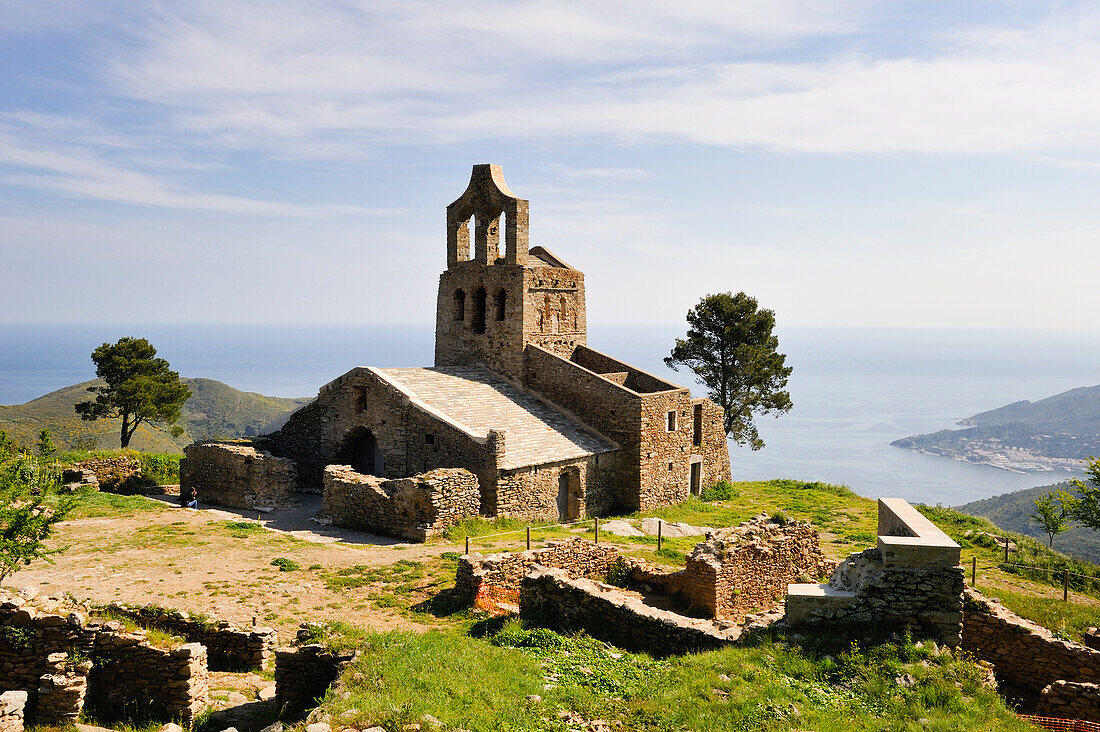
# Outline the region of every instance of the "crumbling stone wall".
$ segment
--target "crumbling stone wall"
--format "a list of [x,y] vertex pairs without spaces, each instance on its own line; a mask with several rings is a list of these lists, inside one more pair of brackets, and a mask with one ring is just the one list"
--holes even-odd
[[[1100,652],[1072,641],[1057,638],[1047,629],[1020,617],[1003,606],[985,597],[978,591],[968,588],[966,592],[962,639],[962,647],[994,665],[998,675],[1010,683],[1037,692],[1058,681],[1095,684],[1100,682]],[[1054,693],[1061,696],[1070,692],[1064,688]]]
[[148,643],[144,631],[126,633],[118,622],[88,621],[87,609],[56,597],[30,600],[3,592],[0,596],[0,691],[27,691],[26,719],[38,722],[60,722],[74,719],[80,712],[82,701],[104,718],[117,718],[131,714],[139,718],[188,722],[205,706],[209,692],[205,649],[197,644],[186,644],[174,649],[157,648]]
[[1061,680],[1052,683],[1042,690],[1035,711],[1035,715],[1064,719],[1072,719],[1100,723],[1100,684],[1085,682],[1072,682]]
[[478,515],[480,496],[477,478],[470,471],[460,468],[442,468],[408,478],[390,480],[361,474],[344,465],[331,465],[324,470],[324,503],[320,519],[343,527],[423,541],[442,532],[445,528],[461,520]]
[[705,490],[722,481],[732,481],[732,475],[728,444],[723,422],[724,412],[719,405],[708,399],[692,399],[692,431],[693,439],[692,454],[702,456],[701,479],[701,488]]
[[24,712],[28,696],[26,691],[8,691],[0,694],[0,732],[23,732],[24,726]]
[[545,548],[513,553],[502,553],[486,556],[474,552],[459,559],[456,574],[455,593],[473,603],[485,587],[519,591],[522,578],[537,565],[561,569],[576,577],[594,577],[605,578],[610,568],[619,557],[618,549],[611,545],[599,544],[580,538],[548,541]]
[[187,725],[206,706],[209,685],[206,649],[198,643],[188,643],[172,649],[154,647],[146,641],[144,632],[125,632],[119,622],[111,621],[104,624],[96,634],[92,657],[93,665],[90,673],[86,706],[102,719],[145,719],[171,721],[180,720]]
[[286,507],[293,504],[296,481],[296,469],[291,461],[256,449],[252,444],[207,442],[189,445],[184,450],[186,456],[180,463],[181,495],[188,495],[193,488],[200,502],[221,506],[250,509],[269,509]]
[[[813,625],[842,623],[847,625],[872,626],[882,629],[909,629],[917,635],[954,647],[960,645],[962,628],[962,595],[964,587],[964,573],[962,567],[936,565],[914,566],[892,566],[883,562],[881,550],[876,547],[852,555],[835,570],[828,587],[841,591],[833,597],[823,596],[819,604],[802,604],[796,611],[790,596],[787,602],[787,621],[793,624],[803,623]],[[842,602],[828,602],[834,598]]]
[[308,709],[315,706],[343,671],[358,655],[357,651],[334,652],[327,650],[320,644],[309,644],[298,647],[285,647],[276,649],[275,656],[276,708],[281,719],[295,719]]
[[712,650],[733,642],[742,634],[739,627],[715,621],[691,618],[647,605],[640,597],[606,584],[586,579],[572,579],[566,570],[539,566],[523,577],[520,587],[521,619],[526,623],[563,631],[585,630],[590,635],[628,650],[643,651],[656,655],[665,655]]
[[697,545],[687,559],[680,590],[693,608],[709,617],[738,619],[757,609],[773,606],[786,595],[788,583],[812,580],[830,568],[822,553],[817,532],[808,522],[789,521],[783,524],[770,520],[766,514],[762,514],[733,528],[719,530]]
[[208,669],[212,671],[235,671],[266,668],[274,658],[274,650],[278,644],[277,630],[267,627],[237,627],[226,621],[201,621],[183,612],[152,606],[132,606],[119,603],[112,603],[106,607],[112,613],[130,618],[147,628],[156,628],[203,645],[207,650]]
[[141,482],[141,466],[137,461],[125,456],[107,458],[95,458],[77,462],[69,466],[68,471],[76,471],[91,470],[100,489],[106,491],[115,491],[134,487]]

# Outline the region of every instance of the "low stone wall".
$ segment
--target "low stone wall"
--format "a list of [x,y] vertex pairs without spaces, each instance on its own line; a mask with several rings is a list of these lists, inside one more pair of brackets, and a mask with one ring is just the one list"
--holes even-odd
[[310,644],[299,647],[287,647],[276,649],[275,654],[276,707],[280,718],[289,720],[300,717],[303,712],[315,706],[343,671],[358,655],[358,651],[336,652],[329,651],[319,644]]
[[323,508],[317,519],[323,523],[390,536],[396,536],[417,541],[425,541],[461,520],[477,516],[480,504],[480,494],[476,475],[462,468],[441,468],[407,478],[389,479],[358,473],[349,466],[331,465],[324,470],[324,487]]
[[1013,684],[1037,692],[1057,681],[1100,683],[1100,652],[1074,642],[1057,638],[1047,629],[1020,617],[1000,604],[986,598],[974,589],[966,589],[962,647],[994,665],[998,675]]
[[87,609],[58,598],[42,598],[32,602],[23,597],[1,593],[0,598],[0,691],[27,691],[26,719],[38,723],[62,723],[76,718],[85,703],[105,719],[131,718],[189,723],[205,705],[209,694],[205,649],[199,644],[188,644],[172,649],[157,648],[149,644],[143,631],[128,633],[116,622],[101,623],[87,620]]
[[502,590],[520,590],[521,579],[537,565],[565,570],[572,576],[605,578],[610,568],[619,558],[618,549],[611,545],[599,544],[580,538],[564,540],[551,540],[545,548],[513,553],[502,553],[486,556],[474,552],[459,559],[456,574],[455,592],[472,604],[487,586]]
[[1035,711],[1035,715],[1064,719],[1074,719],[1100,723],[1100,684],[1059,680],[1042,689]]
[[898,630],[908,629],[918,635],[955,647],[961,643],[964,572],[959,565],[960,547],[903,499],[880,498],[877,547],[852,555],[838,566],[827,584],[792,583],[788,588],[785,621],[788,625],[830,625],[854,629]]
[[0,695],[0,732],[23,732],[24,726],[24,711],[28,696],[26,691],[7,691]]
[[105,491],[125,491],[140,487],[141,466],[137,461],[125,456],[119,456],[110,458],[95,458],[74,463],[68,467],[66,471],[91,471],[99,488]]
[[186,457],[180,463],[181,496],[188,496],[193,492],[200,502],[220,506],[250,509],[273,509],[293,505],[296,485],[296,470],[293,462],[285,458],[280,458],[246,443],[209,443],[193,443],[183,449]]
[[627,650],[641,651],[660,656],[716,649],[735,641],[741,634],[740,627],[714,621],[691,618],[647,605],[642,598],[612,586],[587,579],[572,579],[566,570],[541,567],[536,567],[523,578],[520,587],[521,618],[526,623],[563,631],[585,630],[588,634]]
[[214,623],[197,620],[182,612],[150,606],[131,606],[113,602],[106,608],[112,613],[130,618],[147,628],[156,628],[201,644],[207,649],[208,665],[210,671],[235,671],[266,668],[274,658],[274,651],[278,643],[277,631],[268,627],[238,627],[224,621]]
[[774,606],[784,598],[789,583],[810,581],[832,568],[822,554],[817,532],[809,523],[792,521],[781,524],[762,514],[733,528],[720,530],[710,535],[706,541],[699,543],[687,558],[681,591],[693,609],[709,617],[739,619],[756,609]]

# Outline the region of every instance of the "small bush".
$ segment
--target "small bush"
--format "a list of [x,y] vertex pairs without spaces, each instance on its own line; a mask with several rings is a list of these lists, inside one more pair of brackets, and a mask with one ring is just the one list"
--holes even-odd
[[623,587],[628,587],[630,579],[629,571],[623,558],[619,557],[608,569],[606,580],[607,584]]
[[283,557],[279,557],[274,559],[270,562],[271,566],[275,566],[279,568],[280,571],[285,572],[296,571],[300,569],[300,565],[293,560]]
[[715,485],[706,489],[702,492],[700,497],[703,502],[710,502],[730,500],[740,497],[740,494],[729,481],[723,480]]

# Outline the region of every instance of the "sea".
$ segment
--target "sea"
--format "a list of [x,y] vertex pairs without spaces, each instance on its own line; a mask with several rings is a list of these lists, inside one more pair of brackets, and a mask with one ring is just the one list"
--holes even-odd
[[[730,443],[733,474],[739,480],[786,478],[844,484],[867,497],[894,496],[930,504],[957,505],[989,496],[1066,480],[1072,473],[1061,471],[1021,474],[891,447],[889,443],[900,437],[955,427],[960,418],[1020,400],[1036,400],[1076,387],[1100,384],[1100,333],[993,330],[780,329],[780,349],[794,369],[788,385],[794,407],[788,414],[756,418],[766,448],[756,451]],[[388,326],[203,325],[0,325],[0,404],[20,404],[59,388],[95,377],[89,354],[98,345],[125,336],[146,337],[182,376],[214,378],[242,390],[284,397],[311,396],[325,383],[357,365],[410,366],[432,364],[434,331],[431,325]],[[595,326],[590,326],[589,345],[648,371],[692,387],[696,395],[706,394],[689,371],[672,371],[661,362],[684,327]]]

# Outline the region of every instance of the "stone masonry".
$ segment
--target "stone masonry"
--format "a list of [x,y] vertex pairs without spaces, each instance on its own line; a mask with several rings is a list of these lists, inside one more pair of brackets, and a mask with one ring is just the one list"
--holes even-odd
[[961,642],[964,575],[959,563],[960,547],[903,499],[879,499],[878,546],[852,555],[837,567],[828,584],[791,584],[788,589],[785,622],[791,625],[829,625],[847,628],[910,629],[916,634],[956,648]]
[[328,465],[348,465],[357,473],[388,479],[406,478],[441,468],[464,468],[478,477],[481,515],[571,521],[621,510],[632,511],[678,502],[731,476],[721,409],[707,399],[693,399],[689,390],[595,350],[588,346],[584,274],[542,246],[529,247],[529,203],[509,190],[498,165],[476,165],[465,192],[447,208],[446,270],[440,275],[437,298],[435,366],[431,368],[355,368],[322,387],[316,400],[294,413],[280,430],[255,441],[258,446],[295,463],[298,491],[322,492]]
[[316,705],[344,670],[359,654],[355,651],[331,651],[318,644],[309,644],[298,647],[289,646],[277,649],[275,674],[276,690],[276,708],[280,718],[290,720],[297,719],[306,710]]
[[205,649],[199,644],[184,644],[167,649],[150,645],[143,631],[127,632],[115,621],[105,623],[88,619],[87,609],[57,597],[31,601],[20,596],[0,592],[0,691],[27,691],[26,717],[29,721],[59,723],[75,719],[84,705],[105,719],[125,717],[187,723],[207,704],[208,678]]
[[24,726],[24,711],[28,696],[26,691],[8,691],[0,694],[0,732],[23,732]]
[[502,553],[486,556],[475,553],[460,557],[456,573],[455,593],[471,603],[489,587],[503,590],[518,591],[523,577],[537,565],[565,570],[572,577],[583,577],[606,578],[609,570],[619,557],[618,549],[611,545],[599,544],[580,538],[565,540],[550,540],[545,548],[520,552]]
[[464,519],[477,516],[480,500],[477,477],[463,468],[441,468],[411,477],[389,480],[356,472],[349,466],[330,465],[325,469],[323,509],[318,520],[343,527],[404,537],[416,541],[424,541],[439,534],[448,527]]
[[1059,680],[1042,689],[1035,711],[1037,715],[1062,719],[1077,719],[1100,724],[1100,684]]
[[220,506],[250,509],[273,509],[291,505],[294,501],[296,478],[295,466],[288,460],[257,449],[252,444],[207,442],[189,445],[184,449],[185,457],[180,464],[181,495],[187,495],[192,488],[200,502]]

